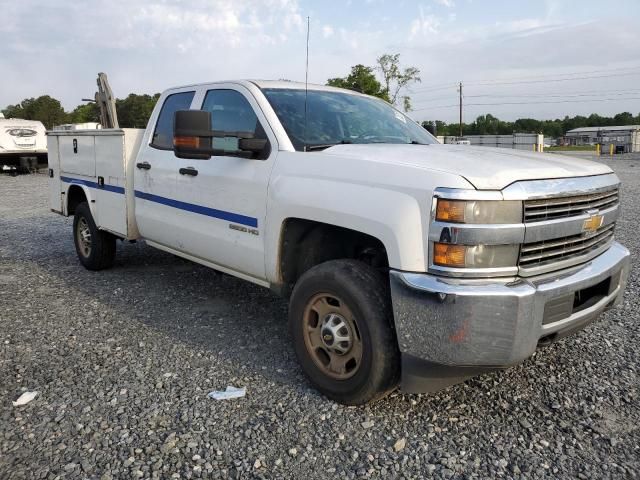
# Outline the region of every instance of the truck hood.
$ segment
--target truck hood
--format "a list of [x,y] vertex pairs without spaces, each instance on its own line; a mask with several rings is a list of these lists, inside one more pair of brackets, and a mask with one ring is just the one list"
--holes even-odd
[[376,162],[409,165],[417,168],[437,170],[462,176],[478,190],[500,190],[517,181],[528,180],[576,177],[606,174],[612,172],[610,168],[600,163],[561,155],[530,152],[520,150],[462,145],[441,145],[354,144],[350,145],[337,145],[324,150],[324,154],[356,158]]

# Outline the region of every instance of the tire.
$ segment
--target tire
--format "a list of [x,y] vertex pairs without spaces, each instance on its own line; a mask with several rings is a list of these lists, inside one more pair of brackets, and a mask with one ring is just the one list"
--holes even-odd
[[73,225],[74,241],[77,255],[82,265],[87,269],[96,271],[108,268],[112,266],[115,260],[116,248],[116,239],[112,234],[98,229],[93,219],[89,206],[85,201],[76,206]]
[[333,260],[315,266],[302,275],[292,292],[289,311],[289,326],[297,357],[304,372],[314,386],[328,398],[347,405],[361,405],[382,397],[397,387],[400,371],[400,356],[394,329],[388,282],[382,274],[364,263],[353,260]]

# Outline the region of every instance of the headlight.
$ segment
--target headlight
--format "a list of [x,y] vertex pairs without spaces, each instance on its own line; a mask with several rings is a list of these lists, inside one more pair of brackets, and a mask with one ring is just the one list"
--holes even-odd
[[437,221],[453,223],[482,224],[517,224],[522,222],[522,202],[518,201],[506,201],[480,200],[476,201],[462,200],[450,200],[441,198],[437,200],[436,213],[435,217]]
[[457,268],[497,268],[512,267],[517,264],[519,249],[519,245],[473,245],[475,246],[440,243],[435,241],[433,255],[433,263],[439,266]]
[[523,221],[523,205],[522,201],[504,200],[501,191],[483,191],[456,189],[435,189],[434,194],[429,232],[429,271],[440,275],[476,278],[517,275],[520,246],[524,240],[525,228]]

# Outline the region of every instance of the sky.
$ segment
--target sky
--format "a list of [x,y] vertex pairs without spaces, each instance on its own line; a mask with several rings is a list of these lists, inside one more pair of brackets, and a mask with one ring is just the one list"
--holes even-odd
[[522,117],[543,119],[594,113],[609,115],[624,111],[640,114],[640,0],[429,0],[421,1],[399,0],[73,0],[0,0],[0,107],[44,94],[60,99],[67,111],[94,95],[97,72],[107,72],[114,94],[119,98],[131,93],[156,93],[173,86],[218,80],[246,78],[305,80],[306,19],[310,18],[309,82],[324,84],[328,78],[347,75],[353,64],[375,65],[377,57],[385,53],[400,53],[402,65],[419,67],[422,80],[405,93],[412,97],[414,119],[458,122],[457,83],[463,81],[464,121],[471,121],[481,114],[490,113],[506,121]]

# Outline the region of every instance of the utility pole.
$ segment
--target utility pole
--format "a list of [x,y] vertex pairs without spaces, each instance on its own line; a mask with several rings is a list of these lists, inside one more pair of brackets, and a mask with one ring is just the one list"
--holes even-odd
[[459,84],[459,136],[462,137],[463,135],[462,113],[462,90],[463,86],[461,81]]

